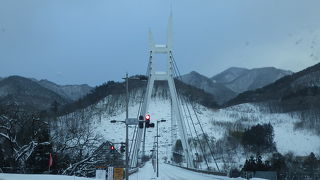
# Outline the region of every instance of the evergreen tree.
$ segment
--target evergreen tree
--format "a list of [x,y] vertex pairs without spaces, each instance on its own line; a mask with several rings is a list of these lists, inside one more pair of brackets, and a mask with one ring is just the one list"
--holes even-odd
[[272,125],[270,123],[268,124],[260,125],[260,124],[253,126],[249,129],[245,130],[242,137],[241,142],[248,150],[256,153],[260,153],[264,152],[268,150],[273,150],[275,149],[274,138],[274,133]]
[[312,151],[310,154],[305,160],[303,164],[304,164],[304,166],[306,169],[308,173],[313,174],[314,172],[317,168],[317,158],[316,158],[314,153]]

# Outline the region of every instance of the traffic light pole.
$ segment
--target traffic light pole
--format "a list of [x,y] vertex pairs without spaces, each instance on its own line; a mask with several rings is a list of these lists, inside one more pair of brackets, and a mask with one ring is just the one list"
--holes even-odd
[[159,159],[158,155],[159,143],[158,141],[159,135],[158,131],[159,127],[158,126],[160,121],[157,121],[157,156],[156,154],[157,158],[157,177],[159,177]]
[[[126,143],[125,141],[126,145],[126,162],[125,175],[125,179],[128,180],[129,180],[129,153],[128,155],[129,151],[129,147],[128,132],[128,122],[125,123],[126,127]],[[129,103],[128,92],[128,73],[126,73],[126,122],[128,119],[128,107]]]
[[157,155],[156,153],[157,159],[157,177],[159,177],[159,158],[158,154],[159,144],[158,140],[159,136],[159,129],[158,131],[159,127],[159,123],[162,122],[166,122],[166,120],[165,120],[161,119],[163,120],[158,120],[157,123],[157,137],[156,135],[157,139]]

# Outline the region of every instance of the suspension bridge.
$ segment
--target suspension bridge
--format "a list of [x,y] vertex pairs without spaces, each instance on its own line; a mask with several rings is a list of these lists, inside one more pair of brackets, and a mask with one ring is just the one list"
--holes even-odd
[[[146,143],[147,125],[143,118],[149,113],[149,105],[151,101],[151,95],[155,85],[155,82],[160,81],[167,82],[170,94],[171,110],[171,117],[167,120],[171,125],[171,145],[175,144],[179,139],[181,142],[183,151],[178,154],[183,157],[184,167],[189,170],[196,170],[200,168],[198,164],[199,158],[203,160],[206,167],[201,169],[206,171],[220,173],[220,169],[217,163],[217,161],[214,155],[213,149],[209,143],[209,139],[206,135],[200,143],[200,136],[204,135],[205,133],[200,120],[193,103],[191,103],[189,99],[182,95],[176,87],[176,81],[178,80],[182,81],[180,71],[174,58],[172,36],[173,36],[172,27],[172,13],[169,18],[167,30],[167,40],[166,44],[155,44],[151,30],[149,30],[149,58],[146,76],[148,77],[147,86],[143,94],[137,115],[137,119],[140,119],[140,124],[135,127],[132,139],[133,139],[131,144],[129,144],[130,149],[128,157],[129,168],[132,172],[143,164],[143,159],[146,155]],[[157,54],[165,54],[167,66],[165,71],[156,71],[155,64]],[[178,153],[172,149],[172,153]],[[195,144],[200,145],[195,148]],[[152,153],[154,158],[155,153]]]

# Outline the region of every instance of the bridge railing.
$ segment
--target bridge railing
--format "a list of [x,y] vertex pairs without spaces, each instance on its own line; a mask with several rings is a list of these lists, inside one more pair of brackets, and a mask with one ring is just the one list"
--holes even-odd
[[220,176],[227,176],[227,173],[219,172],[208,171],[196,169],[184,167],[183,166],[179,166],[174,164],[165,163],[167,164],[178,167],[188,170],[200,173],[215,175]]

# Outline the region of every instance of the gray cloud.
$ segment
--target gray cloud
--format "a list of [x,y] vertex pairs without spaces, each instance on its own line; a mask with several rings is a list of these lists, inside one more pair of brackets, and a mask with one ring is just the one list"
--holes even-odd
[[[157,42],[165,42],[167,21],[172,3],[174,19],[174,56],[183,74],[195,69],[204,75],[211,76],[231,66],[252,67],[272,66],[297,71],[319,62],[319,46],[320,26],[318,18],[320,14],[320,1],[316,0],[303,1],[299,0],[262,0],[258,1],[250,0],[237,0],[221,1],[203,0],[199,1],[191,0],[184,1],[156,0],[120,1],[98,0],[93,1],[87,0],[30,0],[26,1],[10,0],[1,0],[0,5],[0,76],[6,76],[16,74],[40,79],[45,78],[62,84],[85,83],[96,85],[109,80],[120,80],[125,73],[134,74],[144,74],[146,70],[148,52],[147,31],[151,28]],[[63,72],[63,76],[57,76],[57,72]],[[160,61],[159,66],[164,66]],[[296,44],[301,39],[300,43]]]

